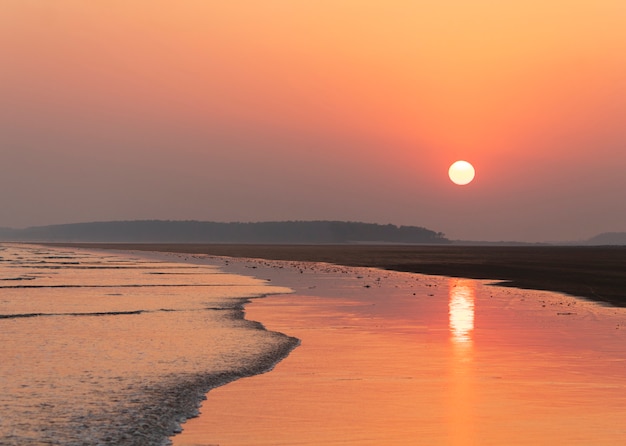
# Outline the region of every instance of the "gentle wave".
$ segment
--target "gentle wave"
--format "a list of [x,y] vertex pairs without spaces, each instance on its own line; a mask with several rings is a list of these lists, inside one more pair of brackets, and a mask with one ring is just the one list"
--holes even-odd
[[[4,243],[0,250],[0,331],[3,359],[0,363],[0,443],[10,445],[161,444],[178,429],[183,420],[197,413],[198,404],[209,389],[233,380],[268,370],[298,344],[297,339],[266,330],[260,323],[244,320],[243,306],[248,299],[290,291],[250,277],[226,274],[215,267],[165,262],[134,256]],[[8,283],[28,279],[28,285]]]

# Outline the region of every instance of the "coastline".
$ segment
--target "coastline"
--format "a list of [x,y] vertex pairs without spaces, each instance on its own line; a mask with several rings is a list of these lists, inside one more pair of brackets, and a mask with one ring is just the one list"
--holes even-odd
[[226,273],[215,266],[192,264],[172,255],[44,247],[39,244],[0,244],[1,331],[0,338],[4,355],[0,365],[0,442],[9,445],[61,444],[70,445],[95,444],[155,445],[170,444],[167,438],[180,430],[180,424],[194,416],[207,391],[241,378],[269,371],[300,343],[296,338],[268,330],[260,323],[246,318],[244,308],[254,299],[292,291],[251,277]]
[[45,243],[51,245],[106,249],[170,252],[276,260],[318,262],[360,267],[368,267],[424,274],[499,281],[499,285],[525,289],[543,290],[563,293],[621,307],[626,305],[626,246],[524,246],[502,247],[477,246],[423,245],[249,245],[183,244],[151,243],[147,244],[109,243]]
[[269,297],[246,306],[247,317],[262,321],[267,328],[298,337],[302,343],[269,374],[256,375],[210,391],[199,416],[184,425],[182,434],[173,437],[174,446],[221,444],[235,446],[294,444],[398,445],[427,444],[439,445],[492,444],[617,444],[626,434],[619,421],[626,415],[626,378],[622,359],[626,356],[626,311],[558,293],[499,287],[488,281],[429,276],[364,268],[298,262],[208,257],[205,261],[224,266],[226,271],[251,274],[294,289],[295,294]]
[[[499,287],[486,280],[470,280],[301,261],[269,261],[258,258],[213,257],[207,254],[154,251],[150,253],[138,252],[134,254],[178,262],[218,266],[227,272],[250,276],[297,290],[294,294],[268,297],[245,305],[245,320],[259,320],[266,329],[297,337],[303,343],[271,368],[273,372],[240,379],[210,391],[200,417],[185,422],[182,434],[172,437],[173,445],[222,444],[237,445],[316,444],[341,440],[346,444],[415,444],[417,437],[431,444],[467,444],[470,438],[477,444],[534,444],[547,438],[554,442],[579,440],[609,445],[626,435],[619,422],[626,414],[626,380],[623,367],[626,315],[623,309],[604,306],[562,294]],[[241,426],[241,418],[246,420],[245,430]]]

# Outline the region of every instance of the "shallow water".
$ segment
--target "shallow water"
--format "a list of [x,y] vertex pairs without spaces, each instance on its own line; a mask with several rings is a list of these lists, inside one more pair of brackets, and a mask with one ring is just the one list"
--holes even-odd
[[159,444],[178,429],[178,423],[193,415],[199,401],[208,389],[232,380],[269,369],[295,346],[297,341],[282,334],[265,330],[262,325],[242,319],[242,304],[248,299],[291,290],[270,286],[262,280],[222,272],[215,266],[189,264],[121,253],[105,253],[3,243],[0,247],[0,345],[3,351],[0,366],[0,445]]
[[295,294],[271,297],[247,306],[247,316],[264,322],[268,328],[297,336],[303,343],[270,373],[240,380],[210,392],[202,408],[202,416],[185,424],[183,433],[173,438],[176,446],[217,444],[226,445],[308,445],[331,444],[354,445],[530,445],[545,444],[608,445],[624,444],[626,434],[626,309],[609,307],[562,294],[492,286],[488,282],[316,264],[233,259],[228,262],[233,271],[253,271],[255,275],[292,287]]

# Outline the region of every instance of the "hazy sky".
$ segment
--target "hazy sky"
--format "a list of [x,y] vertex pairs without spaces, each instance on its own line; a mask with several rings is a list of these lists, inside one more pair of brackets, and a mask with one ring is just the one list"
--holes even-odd
[[[622,0],[444,0],[440,1],[378,0],[1,0],[0,13],[0,226],[16,227],[71,222],[143,219],[189,219],[223,221],[347,220],[424,226],[456,239],[545,241],[583,239],[604,231],[626,231],[626,2]],[[447,177],[448,166],[457,159],[465,159],[476,167],[476,180],[467,186],[455,186]]]

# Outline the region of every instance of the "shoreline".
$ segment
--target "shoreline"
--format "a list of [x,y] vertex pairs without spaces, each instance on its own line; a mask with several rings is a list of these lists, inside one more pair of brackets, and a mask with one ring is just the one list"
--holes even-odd
[[200,416],[184,424],[182,433],[172,438],[174,446],[220,444],[237,446],[289,444],[406,445],[417,444],[527,444],[552,443],[611,445],[624,436],[620,421],[626,414],[626,382],[622,367],[626,314],[623,309],[608,307],[564,294],[498,287],[487,281],[419,275],[375,269],[316,264],[198,256],[199,261],[215,262],[229,272],[255,275],[295,289],[295,294],[271,296],[246,306],[246,317],[263,322],[267,328],[300,338],[303,343],[269,373],[239,380],[209,392]]
[[118,243],[40,243],[45,245],[89,248],[163,252],[292,261],[321,262],[347,266],[377,268],[389,270],[440,276],[495,280],[501,286],[558,292],[620,307],[626,307],[626,246],[589,247],[585,246],[514,246],[510,247],[427,245],[418,246],[394,245],[239,245],[150,243],[142,244]]
[[[156,250],[154,245],[131,251],[117,245],[106,247],[137,256],[189,264],[218,266],[221,270],[293,289],[295,293],[264,297],[262,301],[246,299],[240,314],[245,321],[300,341],[279,360],[257,373],[238,375],[211,387],[201,416],[184,422],[182,433],[169,438],[175,446],[222,443],[235,445],[316,444],[344,439],[346,444],[414,444],[416,438],[429,438],[429,444],[464,444],[467,438],[475,437],[478,444],[535,444],[535,439],[592,438],[603,429],[603,440],[595,444],[612,444],[621,434],[608,430],[626,415],[621,389],[626,388],[621,362],[626,322],[624,311],[562,294],[497,287],[493,282],[389,271],[367,267],[342,267],[329,262],[277,261],[200,253]],[[164,383],[168,396],[153,401],[203,401],[202,382],[188,375],[180,387]],[[246,418],[246,428],[241,430],[240,418]],[[105,253],[101,245],[87,247]],[[184,421],[173,415],[172,424]],[[454,301],[462,305],[454,310]],[[490,411],[497,406],[505,410]]]
[[0,339],[6,354],[0,365],[0,407],[5,415],[0,420],[0,443],[7,444],[63,443],[68,445],[91,444],[170,445],[169,436],[181,431],[180,424],[195,416],[208,391],[236,380],[270,371],[299,345],[300,339],[269,330],[260,322],[246,317],[245,307],[256,299],[293,291],[246,275],[228,274],[221,268],[162,253],[53,248],[35,244],[0,243],[2,254],[2,310]]

